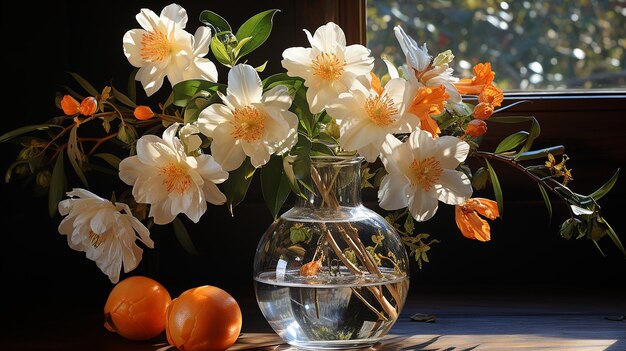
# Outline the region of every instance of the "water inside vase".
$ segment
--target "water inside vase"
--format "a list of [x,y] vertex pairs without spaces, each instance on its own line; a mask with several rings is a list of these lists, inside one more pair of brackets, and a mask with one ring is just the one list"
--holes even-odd
[[286,271],[277,278],[276,272],[268,272],[255,277],[255,288],[260,309],[274,330],[288,343],[300,348],[319,349],[343,349],[356,348],[372,345],[381,339],[389,330],[397,319],[385,315],[380,306],[380,299],[374,296],[382,292],[391,306],[400,310],[405,301],[396,301],[389,289],[395,289],[403,299],[408,285],[408,279],[405,274],[399,274],[392,269],[383,269],[381,277],[373,275],[356,276],[347,272],[332,273],[324,271],[315,277],[317,282],[301,276],[298,271]]

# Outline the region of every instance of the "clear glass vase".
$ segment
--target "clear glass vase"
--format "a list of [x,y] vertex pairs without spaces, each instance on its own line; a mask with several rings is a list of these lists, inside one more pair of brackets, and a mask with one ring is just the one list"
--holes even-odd
[[297,348],[320,349],[347,349],[367,347],[379,341],[395,323],[404,304],[409,285],[408,258],[404,245],[394,228],[380,215],[361,204],[361,157],[313,157],[311,175],[315,189],[305,198],[299,198],[294,206],[269,227],[258,244],[254,262],[254,280],[257,302],[265,318],[282,339]]

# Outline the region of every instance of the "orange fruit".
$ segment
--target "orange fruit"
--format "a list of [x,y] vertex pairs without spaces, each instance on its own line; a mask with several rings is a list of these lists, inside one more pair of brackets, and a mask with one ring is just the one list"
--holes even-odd
[[147,340],[155,337],[162,333],[165,327],[165,318],[166,310],[171,301],[170,293],[158,282],[150,278],[142,276],[134,276],[125,279],[116,284],[108,296],[104,309],[105,322],[104,326],[110,331],[115,332],[127,339],[134,340]]
[[166,319],[166,334],[168,342],[182,351],[224,351],[234,344],[240,333],[242,324],[242,316],[240,308],[236,300],[225,291],[215,286],[206,285],[187,290],[173,300],[167,310]]

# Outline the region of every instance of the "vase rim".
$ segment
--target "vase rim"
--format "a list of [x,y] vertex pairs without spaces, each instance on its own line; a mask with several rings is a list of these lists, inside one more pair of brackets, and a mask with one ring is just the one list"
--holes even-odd
[[315,156],[310,156],[311,160],[316,164],[333,164],[331,165],[344,164],[346,165],[360,163],[364,160],[364,157],[360,155],[317,155]]

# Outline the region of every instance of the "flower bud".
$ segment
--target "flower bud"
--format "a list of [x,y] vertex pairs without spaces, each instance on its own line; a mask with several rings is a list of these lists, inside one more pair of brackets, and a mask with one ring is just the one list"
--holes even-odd
[[153,111],[148,106],[140,105],[135,108],[134,113],[135,118],[139,120],[146,120],[151,118],[155,115]]
[[70,95],[64,95],[64,96],[61,101],[61,106],[65,114],[70,116],[79,113],[80,105],[80,103]]
[[482,120],[478,119],[474,119],[470,121],[466,127],[465,133],[473,137],[479,137],[486,133],[487,129],[487,123]]
[[475,107],[473,114],[474,118],[482,120],[486,120],[487,119],[492,115],[494,111],[494,107],[490,104],[482,102],[478,104]]
[[36,177],[36,184],[43,188],[48,188],[50,183],[51,177],[51,173],[50,171],[46,169],[38,173]]
[[453,55],[451,50],[447,50],[438,54],[436,57],[433,62],[433,66],[437,66],[450,63],[454,59],[454,55]]
[[93,97],[89,96],[82,100],[79,110],[82,115],[86,116],[90,116],[94,114],[97,110],[98,105],[97,104],[97,100]]

